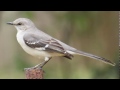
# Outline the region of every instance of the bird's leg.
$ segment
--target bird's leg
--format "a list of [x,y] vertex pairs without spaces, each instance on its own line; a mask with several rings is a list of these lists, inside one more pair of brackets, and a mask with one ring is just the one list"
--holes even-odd
[[28,69],[32,69],[30,68],[34,69],[39,68],[41,69],[52,57],[45,57],[45,61],[44,61],[41,63],[36,65],[36,66],[29,68],[25,68],[25,70]]
[[45,57],[45,61],[44,61],[41,63],[33,67],[34,68],[41,68],[52,58],[50,57]]
[[[45,57],[45,61],[43,61],[43,62],[39,64],[32,68],[37,68],[37,67],[41,68],[52,58],[50,57]],[[41,48],[41,50],[45,50],[49,45],[48,43],[46,46]]]

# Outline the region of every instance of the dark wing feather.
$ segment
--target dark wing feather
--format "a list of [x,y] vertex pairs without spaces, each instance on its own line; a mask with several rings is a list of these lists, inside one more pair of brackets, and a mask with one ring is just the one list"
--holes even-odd
[[[73,56],[67,52],[66,51],[63,47],[59,42],[52,38],[43,38],[37,35],[33,34],[26,34],[26,36],[25,34],[23,38],[24,40],[26,45],[32,48],[38,48],[45,47],[45,51],[50,52],[50,53],[54,52],[58,53],[63,54],[64,57],[71,59]],[[49,45],[46,47],[44,46]]]

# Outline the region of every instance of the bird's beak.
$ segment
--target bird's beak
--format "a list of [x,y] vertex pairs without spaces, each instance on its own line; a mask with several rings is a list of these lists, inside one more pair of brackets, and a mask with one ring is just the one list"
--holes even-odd
[[7,22],[7,24],[12,25],[14,25],[13,22]]

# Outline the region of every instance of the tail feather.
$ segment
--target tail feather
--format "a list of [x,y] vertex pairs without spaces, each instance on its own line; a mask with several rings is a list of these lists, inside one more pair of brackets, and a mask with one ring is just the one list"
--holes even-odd
[[67,51],[72,54],[76,54],[84,56],[98,60],[100,60],[105,63],[109,64],[113,66],[115,66],[115,63],[114,63],[109,60],[102,57],[101,57],[91,54],[81,51],[77,50],[73,51]]

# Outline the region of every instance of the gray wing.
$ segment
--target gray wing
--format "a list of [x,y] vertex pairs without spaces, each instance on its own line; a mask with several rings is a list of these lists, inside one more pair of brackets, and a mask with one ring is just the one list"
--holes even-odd
[[37,50],[40,50],[40,48],[44,48],[44,51],[50,52],[50,53],[54,52],[58,53],[63,54],[64,57],[71,59],[73,56],[67,52],[66,51],[63,47],[58,41],[53,38],[42,37],[38,35],[34,34],[25,34],[23,38],[26,45]]

